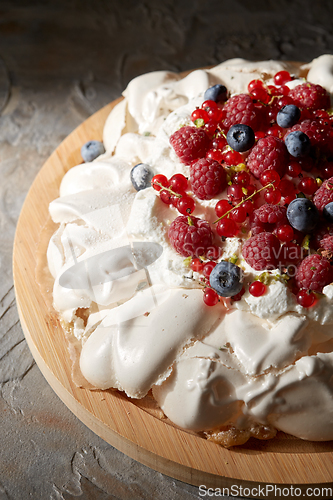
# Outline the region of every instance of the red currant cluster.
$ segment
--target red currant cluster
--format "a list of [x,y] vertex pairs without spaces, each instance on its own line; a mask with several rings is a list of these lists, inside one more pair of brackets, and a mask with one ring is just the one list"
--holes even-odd
[[195,210],[195,202],[193,198],[189,196],[186,192],[188,188],[188,179],[182,174],[174,174],[169,180],[164,174],[158,174],[153,177],[151,182],[152,186],[159,194],[161,201],[166,204],[174,206],[182,215],[189,215]]
[[[218,263],[214,260],[204,262],[201,258],[192,258],[190,265],[190,269],[194,272],[198,273],[202,275],[200,282],[203,287],[204,291],[203,298],[204,303],[208,306],[214,306],[218,303],[220,299],[218,293],[210,286],[209,279],[211,273],[214,268]],[[211,252],[211,258],[217,259],[221,256],[222,252],[221,248],[217,247],[216,246],[216,250]],[[231,297],[234,302],[240,300],[245,292],[244,286],[239,293]]]

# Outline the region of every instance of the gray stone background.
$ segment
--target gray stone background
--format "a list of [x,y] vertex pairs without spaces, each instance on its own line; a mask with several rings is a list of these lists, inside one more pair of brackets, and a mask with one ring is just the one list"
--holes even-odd
[[242,57],[254,60],[270,58],[307,61],[323,53],[333,53],[333,1],[214,0],[171,0],[138,2],[134,0],[0,0],[0,266],[1,270],[0,291],[0,500],[140,499],[187,500],[200,498],[196,487],[176,481],[133,461],[97,437],[75,418],[48,386],[30,354],[19,323],[12,282],[11,257],[16,223],[27,192],[34,178],[48,156],[71,131],[91,114],[118,96],[131,78],[148,71],[162,69],[178,71],[214,64],[231,57]]

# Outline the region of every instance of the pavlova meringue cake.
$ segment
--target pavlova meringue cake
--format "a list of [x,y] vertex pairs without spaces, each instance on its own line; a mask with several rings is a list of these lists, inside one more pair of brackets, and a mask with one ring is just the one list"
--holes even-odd
[[252,436],[269,440],[280,430],[305,440],[333,440],[333,422],[333,154],[331,96],[333,89],[333,55],[324,55],[305,65],[274,61],[250,62],[240,59],[229,60],[211,69],[193,71],[184,77],[163,70],[139,76],[129,83],[122,100],[112,111],[105,124],[102,144],[92,142],[83,146],[82,154],[86,161],[69,170],[61,181],[59,197],[48,206],[52,218],[59,226],[49,242],[47,256],[49,269],[54,279],[53,304],[65,328],[80,346],[80,369],[88,387],[123,390],[129,398],[144,398],[150,391],[166,416],[177,426],[200,433],[225,446],[241,444]]

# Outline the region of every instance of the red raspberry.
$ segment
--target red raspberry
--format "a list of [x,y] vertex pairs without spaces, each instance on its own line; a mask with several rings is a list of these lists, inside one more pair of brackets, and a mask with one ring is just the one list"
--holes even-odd
[[330,155],[333,151],[333,147],[331,143],[331,129],[329,125],[323,123],[318,120],[305,119],[301,122],[295,125],[289,129],[285,137],[291,132],[300,130],[308,136],[310,140],[312,149],[320,148],[318,150],[324,154],[326,153]]
[[214,160],[202,158],[194,163],[190,167],[190,180],[194,194],[200,199],[204,200],[208,200],[213,198],[225,189],[227,185],[226,173],[221,164]]
[[291,89],[288,95],[293,101],[295,105],[301,108],[306,108],[310,110],[324,109],[328,109],[330,106],[330,97],[327,91],[321,86],[317,84],[313,84],[308,82],[298,85],[293,89]]
[[333,279],[333,269],[329,261],[325,258],[317,254],[313,254],[306,257],[299,265],[297,269],[295,278],[297,286],[300,288],[304,288],[310,290],[321,293],[324,286],[328,285]]
[[183,216],[179,216],[171,223],[168,234],[171,244],[176,251],[185,257],[192,256],[199,258],[201,256],[205,255],[208,249],[213,246],[213,233],[207,221],[191,216],[192,217]]
[[252,149],[247,160],[247,165],[251,173],[257,178],[266,170],[275,170],[281,178],[284,174],[286,169],[289,156],[285,144],[279,138],[272,136],[266,136],[266,137],[259,139],[256,145]]
[[310,241],[311,247],[315,249],[316,251],[321,245],[321,241],[326,235],[333,236],[333,224],[325,221],[324,222],[323,220],[317,229],[312,236],[311,240]]
[[190,126],[184,126],[170,136],[170,142],[181,162],[185,164],[188,164],[197,159],[205,156],[210,144],[210,140],[204,129]]
[[316,192],[314,196],[313,201],[319,212],[322,213],[323,209],[325,205],[333,201],[333,177],[331,177],[323,183],[319,189]]
[[271,270],[276,268],[278,264],[278,258],[280,250],[280,243],[277,237],[269,232],[262,232],[262,233],[252,236],[245,242],[242,249],[242,253],[245,260],[252,268],[259,271],[267,269]]
[[333,236],[329,234],[326,234],[320,241],[320,247],[324,249],[324,250],[328,250],[333,256]]
[[239,94],[232,97],[228,100],[223,108],[223,112],[225,113],[225,118],[223,122],[224,127],[228,129],[235,124],[244,124],[250,126],[253,130],[257,130],[259,128],[262,117],[262,112],[255,105],[251,97],[247,94]]
[[251,231],[252,235],[258,234],[262,232],[272,232],[280,226],[289,223],[286,214],[287,210],[284,206],[265,204],[259,208],[254,211],[250,223]]

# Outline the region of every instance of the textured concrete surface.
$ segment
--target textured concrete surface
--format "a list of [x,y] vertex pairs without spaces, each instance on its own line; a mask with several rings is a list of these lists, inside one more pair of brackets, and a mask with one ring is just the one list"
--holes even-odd
[[0,458],[0,500],[141,499],[185,500],[200,498],[198,489],[155,472],[133,461],[98,438],[74,417],[53,392],[44,379],[30,354],[19,323],[15,302],[11,269],[11,255],[16,222],[26,194],[38,171],[51,152],[72,130],[92,113],[117,96],[132,77],[147,71],[159,69],[184,70],[205,65],[211,65],[231,57],[308,60],[325,52],[333,53],[332,1],[274,1],[169,0],[160,1],[64,0],[0,0],[0,222],[1,226],[0,247],[0,423],[1,435]]

